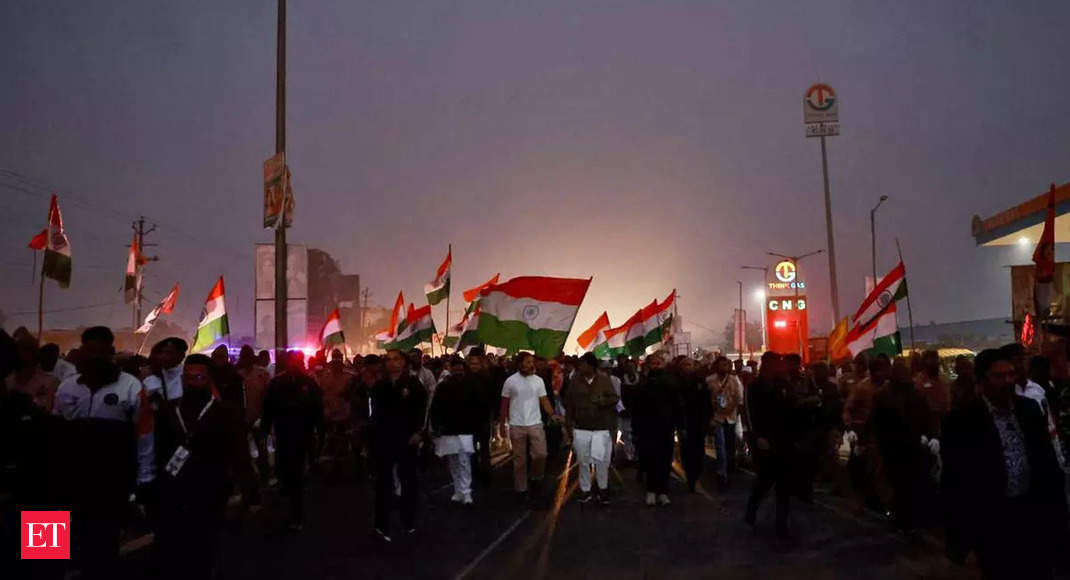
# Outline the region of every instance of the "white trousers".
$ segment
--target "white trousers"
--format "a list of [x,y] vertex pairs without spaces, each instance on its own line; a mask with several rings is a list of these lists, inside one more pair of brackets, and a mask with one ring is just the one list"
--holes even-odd
[[447,455],[447,462],[453,485],[455,495],[459,495],[467,497],[471,494],[472,475],[471,468],[470,454],[465,452]]
[[608,471],[611,457],[607,448],[611,447],[608,431],[590,431],[574,429],[573,440],[573,447],[578,465],[579,477],[579,488],[585,493],[591,491],[591,474],[592,466],[600,490],[604,491],[608,490]]

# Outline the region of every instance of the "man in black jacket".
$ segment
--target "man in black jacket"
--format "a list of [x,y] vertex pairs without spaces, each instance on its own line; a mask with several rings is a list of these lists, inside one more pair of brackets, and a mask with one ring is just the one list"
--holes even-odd
[[980,396],[964,401],[945,418],[943,426],[943,497],[948,507],[947,556],[960,564],[973,549],[986,578],[1021,578],[1040,579],[1053,577],[1053,557],[1066,549],[1067,510],[1064,475],[1058,466],[1045,418],[1034,401],[1015,395],[1016,374],[1013,362],[1007,354],[994,350],[985,350],[977,356],[975,365]]
[[490,485],[491,476],[490,440],[495,411],[500,401],[500,385],[496,386],[487,366],[481,349],[473,349],[469,354],[467,360],[468,371],[466,375],[466,380],[476,395],[476,405],[475,409],[479,422],[474,435],[475,452],[472,457],[473,467],[472,471],[476,481],[485,487]]
[[633,412],[633,432],[636,437],[640,463],[646,478],[646,504],[651,507],[656,503],[663,506],[671,503],[668,494],[668,484],[672,461],[674,442],[674,435],[683,422],[683,413],[678,383],[673,375],[667,370],[661,354],[657,353],[646,357],[645,365],[646,374],[636,395],[635,408]]
[[694,360],[686,356],[678,363],[677,370],[681,387],[682,402],[685,421],[681,447],[681,457],[689,490],[694,494],[705,460],[705,449],[706,437],[713,414],[713,407],[711,394],[703,373],[696,372]]
[[391,349],[385,355],[386,377],[378,382],[372,389],[372,446],[375,459],[376,478],[375,487],[375,535],[381,542],[389,542],[390,517],[394,498],[394,473],[395,467],[401,487],[400,507],[404,528],[409,535],[415,533],[415,511],[418,494],[418,451],[422,439],[428,395],[420,381],[411,375],[408,368],[408,362],[401,350]]
[[789,391],[785,366],[779,354],[772,352],[767,352],[762,355],[758,379],[747,389],[746,404],[750,420],[751,445],[757,474],[746,510],[745,520],[751,527],[755,524],[758,506],[770,489],[776,486],[776,518],[777,534],[783,538],[788,536],[787,524],[790,511],[790,480],[791,460],[797,445],[797,435],[794,423],[796,411],[793,396]]
[[454,489],[451,501],[470,506],[473,502],[471,488],[472,479],[471,456],[474,451],[474,434],[483,422],[479,395],[472,382],[468,379],[464,360],[457,356],[450,361],[448,377],[438,385],[430,406],[429,419],[437,456],[446,458]]
[[287,498],[289,506],[288,524],[291,531],[303,530],[304,510],[304,487],[306,462],[313,452],[322,447],[324,436],[324,420],[322,400],[317,386],[312,378],[305,374],[300,351],[286,353],[282,360],[282,371],[268,385],[265,397],[261,429],[268,434],[274,427],[276,454],[276,472],[283,495]]
[[235,473],[246,505],[258,510],[259,492],[250,460],[244,425],[240,411],[215,396],[217,368],[209,357],[195,353],[186,359],[182,373],[183,396],[179,401],[164,403],[155,430],[156,450],[163,459],[163,467],[157,479],[160,497],[156,542],[160,559],[160,572],[174,578],[210,578],[214,564],[217,534],[222,522],[229,493],[229,473]]

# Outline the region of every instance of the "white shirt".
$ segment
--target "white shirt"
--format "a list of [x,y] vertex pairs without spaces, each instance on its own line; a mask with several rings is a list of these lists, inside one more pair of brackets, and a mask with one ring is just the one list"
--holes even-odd
[[534,374],[525,377],[518,372],[512,375],[505,381],[502,392],[502,397],[509,399],[509,423],[514,426],[523,427],[541,425],[540,398],[547,395],[544,382],[541,378]]
[[61,383],[71,376],[77,374],[76,367],[72,364],[64,359],[58,358],[52,370],[47,372],[57,378]]
[[[163,369],[162,374],[164,378],[162,384],[160,378],[156,375],[151,375],[145,378],[143,382],[145,388],[149,395],[159,394],[169,401],[173,401],[181,398],[183,393],[182,386],[182,377],[183,365],[180,364],[168,369]],[[166,385],[166,393],[160,393],[164,385]]]

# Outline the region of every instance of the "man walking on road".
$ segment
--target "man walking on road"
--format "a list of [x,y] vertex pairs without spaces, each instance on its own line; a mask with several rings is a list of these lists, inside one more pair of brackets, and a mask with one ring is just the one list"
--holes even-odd
[[668,494],[669,478],[673,459],[674,435],[683,422],[683,414],[678,385],[672,374],[666,369],[663,357],[659,352],[646,358],[645,365],[646,374],[637,393],[633,418],[633,433],[637,440],[640,465],[645,475],[647,492],[645,497],[647,506],[671,504]]
[[[580,357],[577,371],[570,380],[565,399],[566,421],[572,433],[572,440],[579,471],[579,485],[582,493],[579,503],[588,503],[596,498],[601,505],[609,505],[608,486],[608,473],[613,441],[610,433],[616,426],[617,417],[616,406],[619,398],[607,374],[598,372],[599,361],[595,355],[589,352]],[[591,470],[593,466],[598,486],[596,497],[591,494]]]
[[[523,352],[517,355],[517,372],[506,379],[501,396],[501,419],[508,423],[509,437],[512,445],[514,478],[514,488],[522,502],[530,499],[529,490],[537,492],[544,475],[547,452],[545,432],[539,408],[556,421],[560,419],[551,406],[543,380],[536,375],[534,357],[529,353]],[[531,459],[530,472],[528,468],[528,456],[530,450]]]
[[778,537],[787,538],[791,491],[790,464],[795,445],[795,435],[791,426],[794,410],[782,358],[777,353],[767,352],[762,355],[758,379],[751,385],[747,393],[746,406],[749,410],[752,444],[757,474],[746,510],[745,520],[751,527],[755,525],[758,508],[768,491],[775,486],[776,490],[776,526]]
[[718,483],[723,487],[727,485],[729,473],[735,469],[736,425],[739,420],[739,409],[743,402],[743,387],[738,377],[731,372],[731,362],[723,356],[718,358],[714,364],[715,373],[706,379],[713,401],[714,413],[713,418],[716,455],[716,468]]
[[386,377],[376,383],[372,390],[372,446],[376,474],[375,489],[375,535],[382,542],[390,543],[390,519],[395,492],[394,474],[395,468],[401,487],[400,508],[404,529],[408,535],[416,533],[415,512],[418,495],[418,452],[423,435],[428,395],[421,382],[409,372],[406,356],[399,349],[391,349],[385,355]]

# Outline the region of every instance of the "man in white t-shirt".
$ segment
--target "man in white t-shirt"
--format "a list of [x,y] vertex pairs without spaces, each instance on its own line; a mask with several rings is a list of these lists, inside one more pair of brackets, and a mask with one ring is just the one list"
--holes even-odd
[[[531,490],[536,492],[544,476],[547,451],[545,434],[540,409],[550,415],[554,421],[560,421],[560,416],[555,414],[548,398],[544,381],[535,374],[535,361],[531,353],[521,353],[517,355],[518,372],[506,379],[502,391],[500,417],[508,424],[513,456],[514,487],[521,501],[529,500],[529,477]],[[530,474],[528,468],[528,459],[529,451],[531,461]]]

